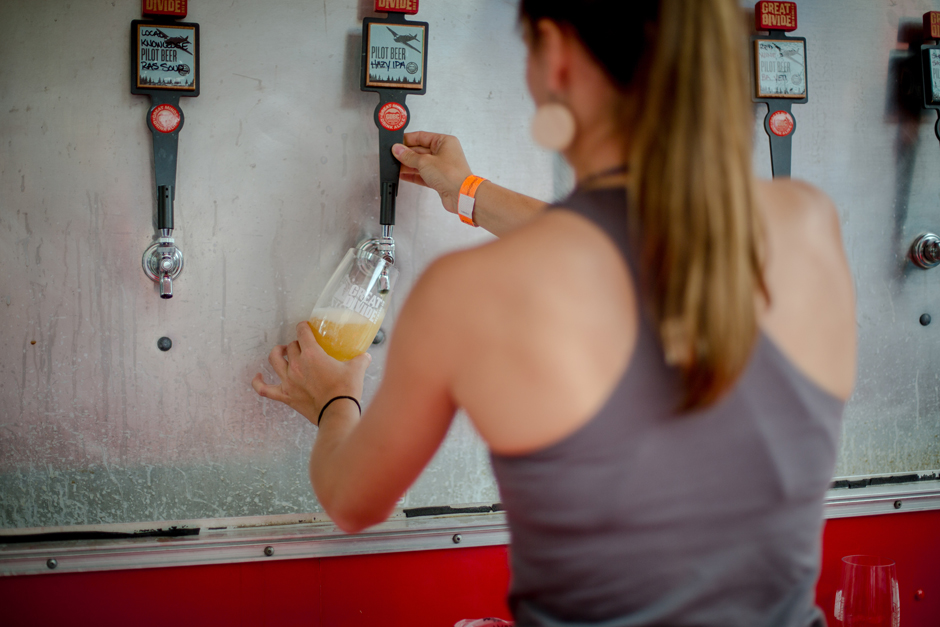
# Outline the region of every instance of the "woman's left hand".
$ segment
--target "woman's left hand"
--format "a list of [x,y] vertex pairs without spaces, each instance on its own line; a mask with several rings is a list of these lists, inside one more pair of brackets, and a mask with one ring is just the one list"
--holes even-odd
[[371,361],[371,355],[364,353],[346,362],[340,362],[327,355],[317,342],[307,322],[301,322],[297,327],[297,340],[287,345],[276,345],[269,355],[269,361],[281,382],[277,384],[266,384],[261,373],[256,374],[252,382],[252,387],[260,396],[284,403],[315,424],[324,404],[337,396],[347,395],[361,400],[365,372]]

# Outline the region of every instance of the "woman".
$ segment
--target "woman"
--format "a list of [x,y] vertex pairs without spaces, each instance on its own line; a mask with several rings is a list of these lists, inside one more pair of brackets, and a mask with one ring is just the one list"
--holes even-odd
[[[361,419],[356,405],[369,356],[338,363],[321,351],[305,322],[298,325],[298,342],[272,350],[271,362],[282,383],[252,382],[259,394],[286,403],[320,426],[310,464],[311,481],[323,507],[340,527],[352,533],[384,520],[433,455],[458,407],[464,407],[489,448],[511,530],[512,580],[510,604],[518,625],[810,625],[824,620],[812,601],[818,570],[823,497],[833,472],[842,408],[853,387],[855,348],[854,297],[834,207],[822,193],[801,182],[756,182],[751,173],[752,106],[749,101],[742,13],[734,0],[662,0],[658,2],[523,0],[521,11],[528,49],[527,82],[538,109],[535,126],[560,148],[576,174],[577,190],[559,206],[544,212],[542,204],[484,181],[477,189],[473,220],[501,237],[500,241],[439,259],[421,277],[400,312],[389,349],[385,380]],[[414,132],[392,150],[404,165],[402,178],[436,189],[449,212],[457,209],[460,186],[472,173],[455,138]]]

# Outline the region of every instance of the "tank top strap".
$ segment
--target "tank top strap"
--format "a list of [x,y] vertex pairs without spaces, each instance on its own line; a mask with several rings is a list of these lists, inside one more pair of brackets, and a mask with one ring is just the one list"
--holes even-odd
[[610,237],[621,252],[630,270],[632,276],[636,281],[638,266],[638,256],[630,244],[628,214],[629,206],[627,189],[623,187],[608,187],[586,190],[575,189],[568,197],[551,205],[550,210],[566,210],[578,214],[594,223]]

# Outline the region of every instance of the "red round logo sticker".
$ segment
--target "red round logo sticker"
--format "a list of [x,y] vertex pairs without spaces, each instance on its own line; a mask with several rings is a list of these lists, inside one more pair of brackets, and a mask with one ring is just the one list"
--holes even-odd
[[404,107],[398,103],[392,102],[382,106],[378,113],[378,120],[382,127],[390,131],[395,131],[401,129],[406,125],[408,117],[407,113]]
[[151,114],[151,124],[157,130],[163,133],[170,133],[174,131],[179,127],[181,119],[181,113],[177,108],[169,104],[161,104],[154,108]]
[[772,133],[780,137],[784,137],[788,135],[793,131],[795,124],[793,117],[787,111],[776,111],[770,116],[769,123],[769,127]]

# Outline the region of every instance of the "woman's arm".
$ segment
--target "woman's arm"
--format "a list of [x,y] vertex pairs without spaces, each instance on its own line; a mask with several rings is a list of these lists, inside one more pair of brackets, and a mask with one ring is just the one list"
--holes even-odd
[[[452,323],[457,319],[448,290],[455,283],[446,276],[447,260],[437,262],[421,277],[402,309],[390,341],[383,381],[374,399],[360,419],[355,403],[344,399],[332,402],[323,413],[310,461],[310,479],[321,505],[340,528],[351,533],[385,520],[399,499],[428,463],[445,436],[456,409],[450,391],[456,355],[460,355],[459,336]],[[261,396],[284,402],[315,423],[325,402],[341,394],[361,398],[363,376],[371,358],[366,354],[344,363],[327,356],[317,342],[305,321],[297,326],[298,340],[286,347],[274,347],[270,360],[282,383],[267,386],[259,373],[251,384]]]
[[[449,212],[456,214],[460,188],[464,180],[472,173],[459,142],[456,137],[424,132],[404,134],[404,145],[396,144],[392,149],[395,156],[402,164],[401,179],[434,189],[439,193],[444,208]],[[502,187],[486,180],[477,190],[474,217],[476,223],[495,235],[500,236],[529,221],[543,210],[546,203]]]

